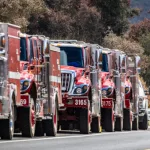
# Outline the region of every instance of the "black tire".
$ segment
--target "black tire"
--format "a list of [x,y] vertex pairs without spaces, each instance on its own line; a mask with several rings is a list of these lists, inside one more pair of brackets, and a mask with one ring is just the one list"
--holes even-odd
[[91,130],[93,133],[100,133],[101,131],[100,121],[100,117],[94,117],[93,119],[92,117]]
[[138,116],[136,119],[135,117],[132,125],[132,130],[138,130],[139,128],[139,123]]
[[36,127],[35,132],[35,136],[44,136],[43,124],[42,121],[36,121]]
[[56,136],[57,132],[58,122],[58,110],[56,105],[55,109],[55,113],[57,113],[52,115],[52,119],[48,119],[43,121],[44,125],[44,130],[46,134],[46,136]]
[[[31,103],[30,107],[25,107],[21,108],[21,126],[22,136],[25,137],[34,137],[35,134],[36,120],[35,104],[33,99],[31,99]],[[32,109],[34,109],[34,113],[32,113]],[[34,120],[32,120],[33,118],[31,117],[34,117]]]
[[113,118],[114,113],[113,115],[113,110],[111,109],[106,109],[105,111],[106,115],[105,113],[104,123],[105,121],[104,125],[105,123],[104,128],[107,133],[108,132],[114,132],[115,125],[114,116]]
[[148,117],[147,112],[146,112],[143,119],[143,122],[140,122],[139,125],[139,129],[146,130],[148,129]]
[[123,129],[123,117],[117,117],[115,123],[115,131],[122,131]]
[[2,132],[1,139],[8,140],[12,140],[14,132],[14,104],[12,103],[11,109],[12,109],[10,114],[10,118],[5,120],[2,120],[1,124],[2,128]]
[[87,109],[81,109],[80,112],[80,121],[79,119],[80,123],[80,133],[83,134],[89,134],[90,130],[89,116],[89,110]]
[[123,112],[123,118],[124,116],[123,121],[123,130],[131,131],[132,129],[132,122],[130,114],[130,109],[124,109]]

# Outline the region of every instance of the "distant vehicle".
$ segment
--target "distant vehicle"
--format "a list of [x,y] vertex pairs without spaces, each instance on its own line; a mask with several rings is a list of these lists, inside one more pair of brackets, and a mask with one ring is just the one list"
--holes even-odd
[[148,109],[148,100],[146,95],[148,94],[145,94],[144,89],[142,85],[140,79],[139,81],[139,106],[138,104],[139,108],[139,129],[144,129],[145,131],[148,127],[148,121],[150,118],[150,109]]

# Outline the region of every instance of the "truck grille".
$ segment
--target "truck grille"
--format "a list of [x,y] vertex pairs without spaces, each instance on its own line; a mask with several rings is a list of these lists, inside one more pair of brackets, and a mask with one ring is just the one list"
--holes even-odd
[[62,88],[62,92],[68,92],[70,90],[71,86],[72,78],[72,74],[70,73],[61,73],[61,82]]

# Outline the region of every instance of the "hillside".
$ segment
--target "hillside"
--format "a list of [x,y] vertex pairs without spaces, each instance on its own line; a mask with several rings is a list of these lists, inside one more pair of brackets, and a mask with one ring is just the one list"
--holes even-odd
[[144,19],[145,18],[149,18],[150,20],[150,0],[131,0],[131,7],[136,8],[137,8],[137,7],[141,9],[142,11],[140,15],[135,17],[136,18],[131,19],[131,22],[134,23],[138,22]]

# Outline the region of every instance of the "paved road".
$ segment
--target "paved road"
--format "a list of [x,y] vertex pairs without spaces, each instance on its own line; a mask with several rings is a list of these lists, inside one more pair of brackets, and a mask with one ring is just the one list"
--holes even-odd
[[106,133],[97,134],[81,135],[77,133],[59,133],[57,137],[53,138],[53,137],[46,138],[48,137],[37,138],[31,139],[26,138],[22,138],[18,135],[11,141],[6,141],[0,140],[0,150],[145,150],[150,149],[150,130],[146,131],[138,131],[124,132]]

